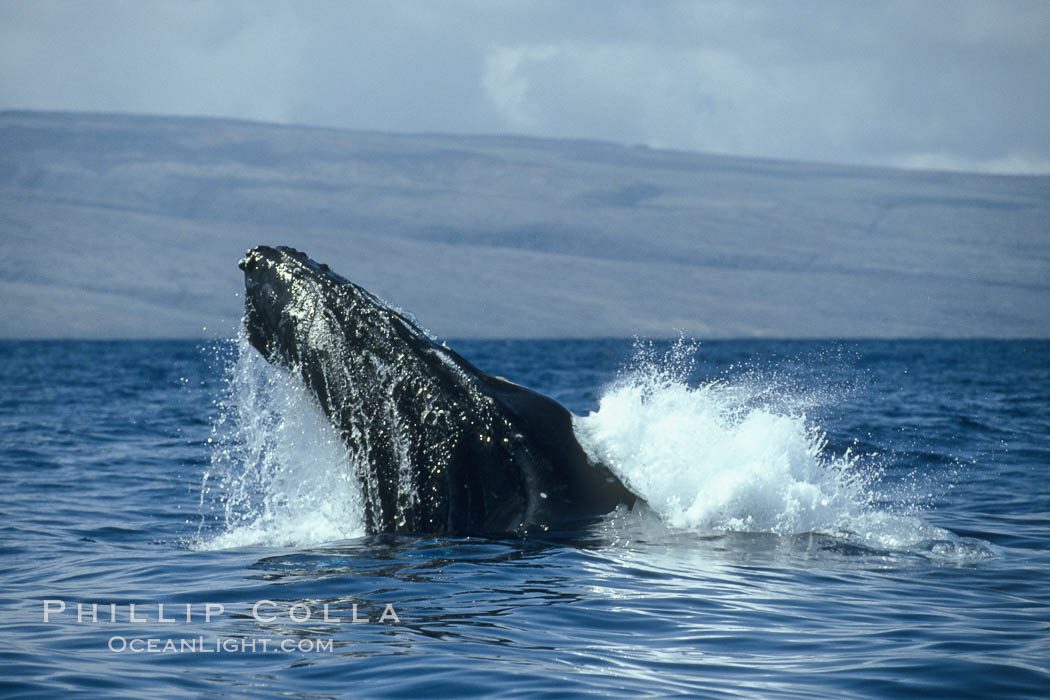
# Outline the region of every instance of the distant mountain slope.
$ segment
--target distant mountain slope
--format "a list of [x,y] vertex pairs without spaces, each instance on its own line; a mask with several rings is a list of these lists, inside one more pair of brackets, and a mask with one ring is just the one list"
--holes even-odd
[[215,120],[110,115],[12,112],[0,114],[0,234],[7,260],[0,267],[0,337],[190,337],[232,333],[240,317],[241,275],[235,264],[245,248],[261,243],[294,245],[418,317],[424,325],[444,337],[663,336],[729,337],[1050,336],[1050,177],[1012,177],[903,171],[743,159],[584,142],[493,136],[393,135]]

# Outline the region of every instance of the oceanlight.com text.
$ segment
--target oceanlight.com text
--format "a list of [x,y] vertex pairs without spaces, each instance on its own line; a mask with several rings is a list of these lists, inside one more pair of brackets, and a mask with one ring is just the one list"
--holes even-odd
[[181,638],[146,638],[115,636],[109,639],[108,646],[109,650],[115,653],[130,653],[134,654],[147,653],[268,653],[332,653],[334,649],[333,639],[290,639],[218,637],[212,638],[199,637]]

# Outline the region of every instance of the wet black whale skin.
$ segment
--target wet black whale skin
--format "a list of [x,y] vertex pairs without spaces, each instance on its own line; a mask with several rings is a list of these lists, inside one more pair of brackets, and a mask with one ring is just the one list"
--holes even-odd
[[411,320],[370,293],[293,248],[260,246],[248,252],[240,264],[245,273],[245,325],[250,343],[269,360],[299,375],[343,438],[362,484],[368,531],[470,534],[567,530],[587,524],[621,504],[632,506],[637,499],[605,466],[590,461],[573,434],[571,413],[551,398],[482,371],[420,329]]

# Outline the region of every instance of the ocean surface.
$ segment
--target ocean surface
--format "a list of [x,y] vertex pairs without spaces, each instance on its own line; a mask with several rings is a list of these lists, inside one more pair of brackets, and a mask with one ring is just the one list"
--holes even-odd
[[854,697],[1047,697],[1050,693],[1050,341],[637,342],[632,340],[448,342],[476,365],[557,398],[579,416],[574,427],[585,449],[614,468],[648,505],[615,512],[586,531],[519,538],[364,535],[359,493],[340,442],[302,390],[237,340],[206,345],[184,342],[0,342],[0,599],[0,692],[12,696],[469,697],[671,696]]

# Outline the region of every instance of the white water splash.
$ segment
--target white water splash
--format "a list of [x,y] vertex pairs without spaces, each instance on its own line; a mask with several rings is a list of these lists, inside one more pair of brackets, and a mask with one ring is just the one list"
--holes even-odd
[[[672,529],[699,532],[823,533],[878,549],[926,552],[935,559],[969,561],[991,555],[987,543],[968,541],[908,513],[908,503],[894,510],[874,506],[873,489],[883,474],[875,461],[849,453],[830,455],[823,434],[808,422],[805,412],[826,397],[820,391],[804,393],[754,376],[691,387],[686,383],[697,348],[681,341],[666,355],[658,358],[650,346],[641,348],[631,368],[602,396],[598,412],[574,420],[578,439],[591,456],[609,465]],[[238,339],[236,360],[227,369],[227,384],[213,429],[212,464],[201,485],[201,526],[194,548],[209,550],[248,546],[307,546],[365,535],[363,499],[356,472],[341,439],[298,379],[269,365],[243,338]]]
[[333,427],[298,379],[269,365],[241,336],[237,342],[237,357],[227,370],[226,387],[213,430],[212,465],[204,477],[201,489],[202,521],[195,548],[208,550],[257,545],[276,546],[301,546],[357,537],[365,534],[363,502],[358,481],[344,445]]
[[850,453],[830,455],[823,433],[808,422],[805,410],[812,406],[813,395],[800,396],[796,402],[774,384],[750,379],[715,381],[691,388],[687,383],[696,347],[680,340],[664,357],[657,357],[651,346],[641,346],[631,369],[601,397],[598,411],[575,421],[576,433],[587,453],[609,466],[672,528],[700,531],[768,532],[777,534],[822,533],[851,539],[868,546],[893,549],[953,538],[950,532],[930,525],[915,516],[874,508],[871,487],[882,475],[878,465]]

